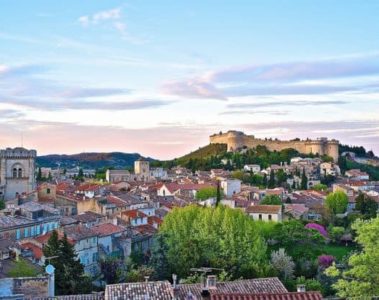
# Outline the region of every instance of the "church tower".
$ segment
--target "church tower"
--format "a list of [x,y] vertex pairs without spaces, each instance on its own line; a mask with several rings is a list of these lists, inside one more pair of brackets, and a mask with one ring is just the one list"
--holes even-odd
[[21,147],[15,148],[8,148],[4,150],[0,150],[0,198],[3,198],[5,201],[15,199],[18,195],[22,195],[24,193],[30,193],[36,189],[35,168],[35,160],[37,154],[35,150],[28,150]]

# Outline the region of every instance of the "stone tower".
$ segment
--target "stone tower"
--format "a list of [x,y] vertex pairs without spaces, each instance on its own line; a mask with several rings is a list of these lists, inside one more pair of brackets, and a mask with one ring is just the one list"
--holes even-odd
[[16,149],[8,148],[4,150],[0,150],[0,197],[6,201],[11,200],[24,193],[29,193],[36,189],[35,168],[36,150],[28,150],[24,148],[18,147]]
[[137,175],[143,180],[148,180],[150,176],[150,174],[149,161],[142,159],[144,158],[140,158],[134,162],[134,170],[136,175]]

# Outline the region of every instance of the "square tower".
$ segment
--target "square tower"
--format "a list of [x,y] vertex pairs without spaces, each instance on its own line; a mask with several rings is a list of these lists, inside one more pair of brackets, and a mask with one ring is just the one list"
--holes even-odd
[[134,168],[135,174],[139,176],[140,179],[145,180],[149,179],[150,171],[149,165],[149,161],[145,160],[142,157],[137,160],[136,160],[134,164]]
[[36,189],[35,170],[35,160],[37,155],[35,150],[28,150],[24,148],[18,147],[16,148],[8,148],[4,150],[0,150],[0,197],[4,199],[5,201],[14,199],[19,195],[30,193]]

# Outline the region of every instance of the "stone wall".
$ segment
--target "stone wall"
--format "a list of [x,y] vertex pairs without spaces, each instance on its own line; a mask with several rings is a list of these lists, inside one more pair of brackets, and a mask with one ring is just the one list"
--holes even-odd
[[338,160],[338,148],[339,142],[335,140],[329,140],[322,138],[315,140],[284,141],[275,139],[276,140],[268,139],[258,139],[251,135],[246,135],[242,132],[238,131],[227,131],[229,132],[216,134],[210,136],[210,143],[214,143],[227,144],[228,151],[233,151],[242,147],[255,148],[259,145],[266,146],[269,151],[278,151],[289,148],[292,148],[303,154],[308,154],[310,153],[331,156],[336,163]]

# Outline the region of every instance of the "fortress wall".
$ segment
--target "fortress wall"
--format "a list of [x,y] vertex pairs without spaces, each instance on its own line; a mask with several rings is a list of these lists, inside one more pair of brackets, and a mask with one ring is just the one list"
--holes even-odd
[[330,141],[326,140],[314,140],[292,141],[270,140],[261,139],[257,139],[253,136],[246,135],[241,132],[237,131],[231,131],[221,134],[217,134],[210,136],[210,143],[220,143],[227,144],[228,151],[233,151],[244,146],[251,148],[255,148],[259,145],[266,146],[268,150],[273,151],[278,151],[289,148],[292,148],[303,154],[308,154],[310,153],[322,155],[328,155],[332,157],[334,161],[338,161],[338,147],[339,143],[334,140]]

